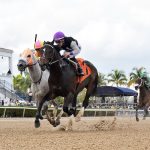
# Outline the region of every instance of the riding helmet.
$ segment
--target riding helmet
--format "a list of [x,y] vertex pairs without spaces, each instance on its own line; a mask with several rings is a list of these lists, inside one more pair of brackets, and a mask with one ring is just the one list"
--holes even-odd
[[55,33],[53,38],[55,42],[56,41],[63,39],[65,36],[63,32],[60,31]]
[[39,49],[43,47],[44,43],[45,42],[39,40],[35,42],[34,47],[35,49]]

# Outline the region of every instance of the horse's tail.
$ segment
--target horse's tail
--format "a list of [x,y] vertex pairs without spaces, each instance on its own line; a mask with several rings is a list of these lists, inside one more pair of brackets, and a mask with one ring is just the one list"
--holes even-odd
[[96,68],[96,70],[97,74],[96,72],[95,82],[95,86],[93,90],[92,95],[95,95],[97,91],[98,81],[98,73]]
[[98,84],[98,72],[96,68],[92,63],[88,61],[84,61],[90,68],[92,71],[93,72],[92,77],[94,81],[95,84],[94,85],[93,92],[92,90],[92,95],[94,95],[96,93]]

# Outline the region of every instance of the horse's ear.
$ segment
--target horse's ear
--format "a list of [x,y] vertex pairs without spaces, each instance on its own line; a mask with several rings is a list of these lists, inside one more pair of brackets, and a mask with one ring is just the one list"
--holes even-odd
[[140,79],[147,80],[147,78],[145,77],[143,77]]

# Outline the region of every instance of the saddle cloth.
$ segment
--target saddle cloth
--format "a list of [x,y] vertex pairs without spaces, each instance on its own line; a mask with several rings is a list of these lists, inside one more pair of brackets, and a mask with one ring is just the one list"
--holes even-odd
[[78,76],[77,81],[79,83],[80,83],[86,79],[89,75],[91,75],[92,72],[89,66],[88,67],[84,61],[85,60],[81,58],[77,58],[77,60],[82,69],[84,73],[84,76]]

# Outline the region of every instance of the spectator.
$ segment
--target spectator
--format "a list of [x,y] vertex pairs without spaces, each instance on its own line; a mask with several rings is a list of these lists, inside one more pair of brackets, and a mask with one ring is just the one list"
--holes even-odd
[[10,68],[7,73],[7,75],[11,75],[12,74]]
[[30,104],[32,100],[32,95],[31,86],[28,88],[28,100]]
[[2,100],[2,106],[4,106],[4,100]]

